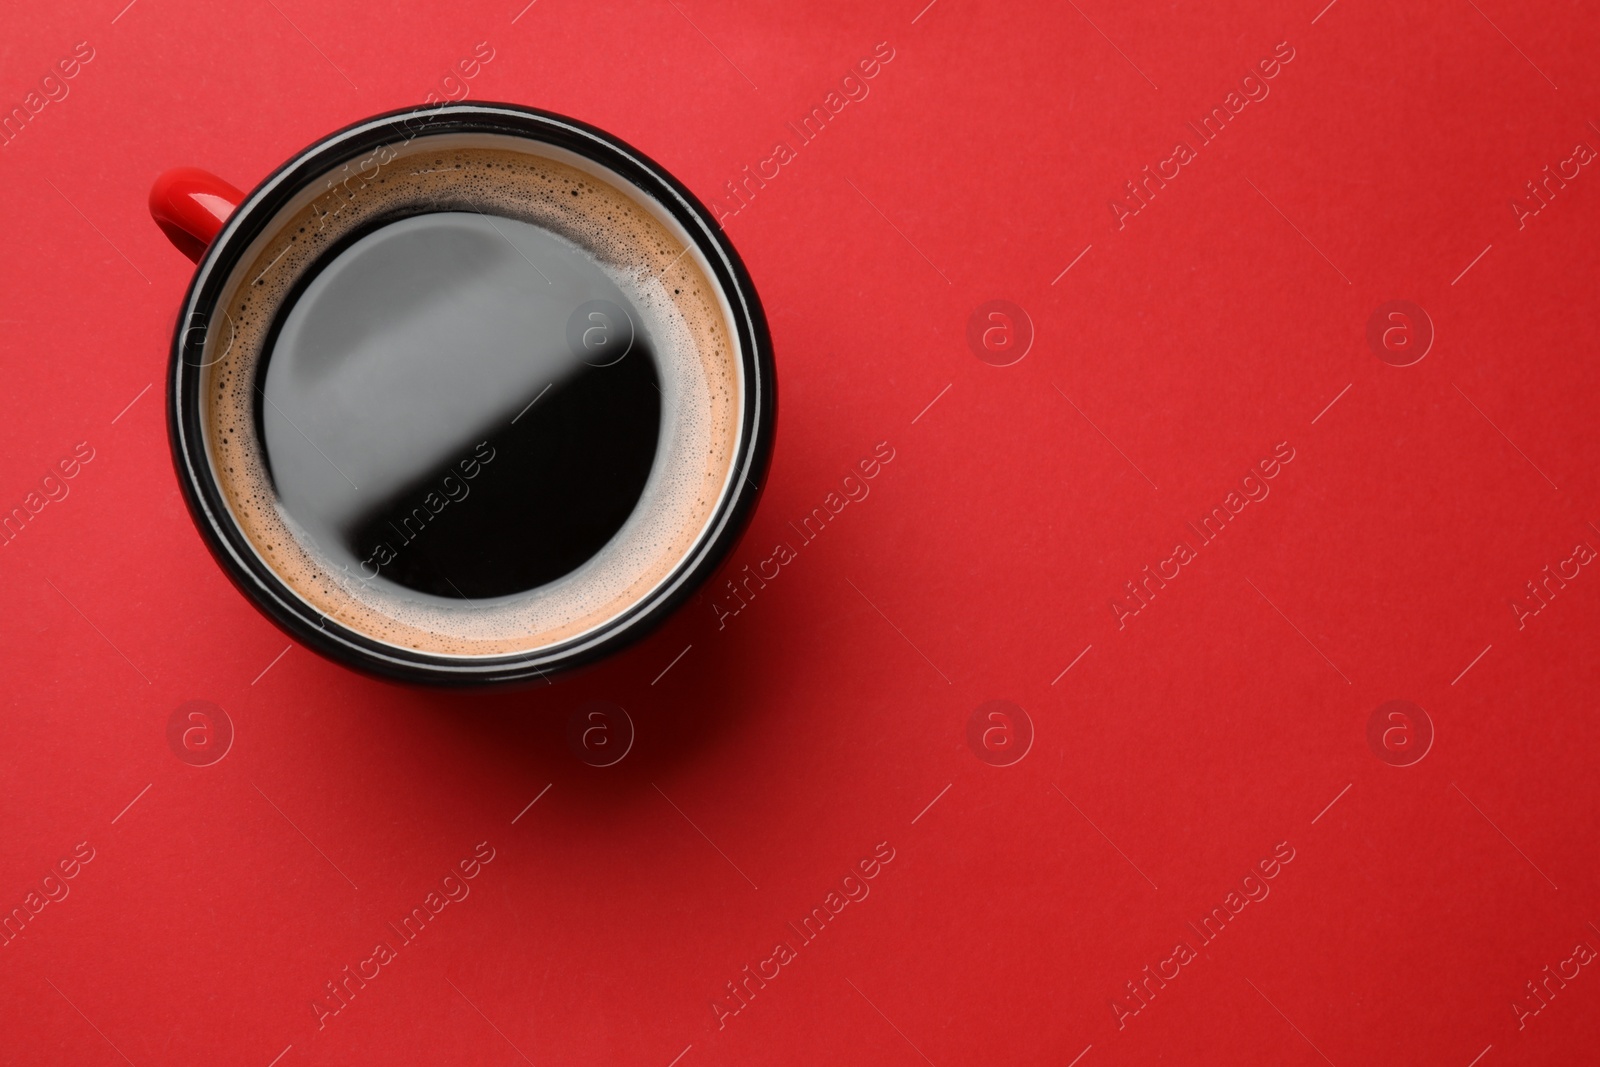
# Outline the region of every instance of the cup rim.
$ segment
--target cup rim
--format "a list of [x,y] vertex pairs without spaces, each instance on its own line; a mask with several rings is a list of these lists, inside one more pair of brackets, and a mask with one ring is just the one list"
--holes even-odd
[[[749,522],[770,462],[776,415],[776,381],[767,321],[746,267],[709,210],[661,165],[611,134],[569,117],[516,104],[472,102],[399,109],[363,119],[315,141],[282,164],[248,194],[207,249],[186,292],[173,337],[167,382],[169,439],[184,499],[207,547],[232,582],[275,624],[320,654],[369,674],[401,681],[456,686],[522,682],[596,661],[638,640],[659,625],[717,569]],[[239,527],[214,477],[205,444],[200,403],[204,337],[235,266],[279,210],[321,175],[383,145],[419,137],[454,133],[487,133],[518,136],[570,151],[606,168],[660,205],[688,234],[705,259],[731,311],[744,377],[740,442],[724,494],[692,547],[652,591],[611,619],[587,631],[541,649],[471,657],[406,649],[383,642],[324,616],[270,568]]]

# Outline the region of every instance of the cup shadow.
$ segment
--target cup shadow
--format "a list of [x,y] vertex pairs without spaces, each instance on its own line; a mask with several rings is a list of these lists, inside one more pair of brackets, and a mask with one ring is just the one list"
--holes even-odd
[[[442,721],[471,748],[487,788],[502,782],[523,790],[534,779],[555,783],[565,796],[569,813],[574,801],[585,822],[610,823],[628,809],[662,803],[655,782],[675,779],[691,768],[713,764],[724,742],[751,723],[749,717],[762,703],[753,696],[763,686],[759,662],[685,623],[681,615],[647,640],[603,662],[515,689],[486,691],[414,690],[415,699],[406,703],[418,713]],[[583,746],[569,734],[569,721],[597,701],[622,707],[634,732],[624,757],[607,767],[585,762]],[[663,676],[660,669],[693,639],[693,650]],[[624,742],[623,724],[612,721],[612,744]]]

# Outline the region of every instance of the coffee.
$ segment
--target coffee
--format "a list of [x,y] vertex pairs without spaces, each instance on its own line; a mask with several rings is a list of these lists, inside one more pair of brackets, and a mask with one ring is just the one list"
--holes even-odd
[[467,212],[436,212],[384,224],[331,256],[290,305],[274,338],[257,402],[269,471],[284,511],[326,554],[366,575],[433,596],[478,599],[520,594],[569,574],[596,555],[622,526],[641,498],[658,450],[662,398],[653,343],[626,295],[582,248],[530,223]]
[[661,207],[602,167],[559,150],[496,134],[434,134],[379,150],[360,169],[315,184],[281,210],[231,274],[205,345],[203,421],[213,473],[234,520],[255,551],[295,594],[326,618],[389,645],[436,654],[493,656],[535,650],[584,634],[627,612],[667,578],[700,538],[727,490],[741,442],[742,364],[728,306],[699,249]]

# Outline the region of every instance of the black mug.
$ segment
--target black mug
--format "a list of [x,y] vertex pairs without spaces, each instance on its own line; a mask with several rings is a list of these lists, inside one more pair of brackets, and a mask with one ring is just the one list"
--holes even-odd
[[575,120],[519,106],[481,103],[434,106],[378,115],[323,138],[293,157],[247,195],[202,170],[167,171],[150,192],[151,215],[198,266],[178,319],[168,377],[169,432],[177,473],[194,520],[217,561],[249,600],[295,639],[342,664],[395,680],[452,685],[520,682],[599,659],[646,634],[708,579],[744,530],[763,484],[775,433],[776,391],[770,336],[750,276],[709,211],[662,167],[614,137]]

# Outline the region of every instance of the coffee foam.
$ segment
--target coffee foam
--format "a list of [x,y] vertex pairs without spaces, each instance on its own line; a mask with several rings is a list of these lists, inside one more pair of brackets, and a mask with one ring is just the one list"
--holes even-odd
[[[282,209],[234,270],[217,306],[226,312],[224,324],[207,332],[202,418],[214,474],[236,523],[264,561],[298,596],[326,618],[391,646],[446,655],[481,656],[533,651],[586,633],[621,614],[665,581],[707,528],[730,480],[740,440],[743,376],[730,311],[700,252],[663,210],[596,165],[551,147],[507,136],[454,134],[423,137],[376,151],[357,172],[348,167],[310,182],[310,190]],[[590,253],[639,311],[655,346],[663,393],[661,445],[643,495],[625,525],[597,555],[571,574],[524,594],[469,602],[427,597],[332,563],[283,509],[272,487],[255,422],[256,389],[266,342],[286,298],[332,245],[375,219],[463,209],[524,220],[564,237]]]

